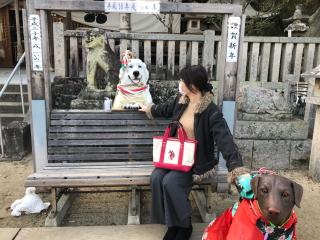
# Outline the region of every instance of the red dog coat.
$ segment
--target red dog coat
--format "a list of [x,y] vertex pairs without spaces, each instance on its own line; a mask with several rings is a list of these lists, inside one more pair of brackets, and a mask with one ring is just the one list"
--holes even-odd
[[243,199],[239,205],[233,218],[232,215],[232,207],[227,210],[220,216],[216,220],[212,221],[206,229],[201,240],[292,240],[296,240],[296,230],[297,216],[293,210],[290,217],[284,225],[280,227],[272,227],[266,219],[262,216],[256,200],[251,200]]

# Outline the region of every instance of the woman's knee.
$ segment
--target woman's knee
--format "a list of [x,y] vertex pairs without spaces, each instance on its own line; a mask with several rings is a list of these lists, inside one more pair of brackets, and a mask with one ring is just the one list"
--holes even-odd
[[161,169],[154,169],[154,170],[151,175],[150,177],[150,181],[151,185],[161,183],[165,175],[165,172]]
[[166,190],[175,189],[176,182],[173,174],[167,174],[163,179],[162,181],[163,189]]

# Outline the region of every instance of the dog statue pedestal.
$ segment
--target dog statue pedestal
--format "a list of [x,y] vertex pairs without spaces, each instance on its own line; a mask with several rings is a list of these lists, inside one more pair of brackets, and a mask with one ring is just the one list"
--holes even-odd
[[301,76],[308,79],[306,80],[313,81],[314,77],[315,79],[315,84],[313,90],[313,96],[309,96],[305,99],[307,103],[316,105],[316,112],[314,129],[313,134],[311,152],[310,157],[309,170],[309,174],[314,180],[319,181],[320,181],[320,147],[319,149],[320,143],[320,65],[315,68],[309,73],[305,73]]
[[115,95],[115,91],[111,89],[106,90],[106,89],[101,90],[97,89],[85,88],[87,89],[82,90],[79,95],[77,99],[71,101],[71,108],[74,109],[100,109],[100,110],[104,109],[104,105],[103,107],[105,97],[113,98]]

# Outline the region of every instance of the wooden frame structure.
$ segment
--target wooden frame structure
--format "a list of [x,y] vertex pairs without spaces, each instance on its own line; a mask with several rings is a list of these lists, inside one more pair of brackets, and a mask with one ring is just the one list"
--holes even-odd
[[[31,124],[32,130],[33,157],[35,173],[39,173],[49,166],[47,149],[48,131],[50,123],[51,105],[50,72],[49,74],[50,60],[50,55],[48,43],[49,39],[48,26],[48,12],[56,10],[71,11],[104,11],[104,1],[82,0],[73,1],[71,0],[27,0],[27,11],[23,12],[25,36],[27,76],[28,80],[29,98],[31,103],[32,115],[32,120]],[[222,107],[225,103],[229,110],[224,112],[226,116],[230,116],[228,123],[233,130],[235,110],[235,103],[237,84],[237,79],[240,72],[237,59],[234,61],[226,61],[227,57],[228,21],[231,16],[239,18],[241,22],[238,43],[238,56],[242,56],[242,45],[244,34],[245,17],[242,13],[242,5],[220,4],[176,3],[164,3],[160,2],[160,13],[169,13],[182,14],[187,12],[189,14],[224,14],[223,20],[221,38],[220,64],[218,69],[217,78],[221,81],[219,93],[219,103]],[[42,51],[43,71],[34,71],[32,68],[32,53],[30,47],[31,38],[30,33],[30,29],[28,29],[28,15],[37,14],[40,18],[40,27],[42,39]],[[52,197],[54,205],[53,210],[56,211],[58,207],[56,201],[57,188],[52,188]],[[133,191],[132,199],[135,200],[135,191]],[[197,199],[203,202],[203,196]],[[135,207],[137,201],[132,201]],[[128,38],[129,34],[123,37]],[[209,52],[205,54],[214,54]],[[210,41],[209,37],[206,41]]]
[[[27,13],[24,12],[24,29],[27,31],[27,16],[31,14],[40,14],[42,40],[43,52],[42,50],[43,68],[43,72],[32,71],[31,66],[30,39],[30,33],[25,31],[26,41],[25,40],[26,55],[27,71],[29,94],[30,102],[35,101],[44,101],[45,105],[45,112],[46,126],[48,126],[49,116],[51,109],[51,100],[50,77],[49,69],[50,65],[50,56],[48,44],[49,39],[48,26],[48,11],[60,10],[69,11],[101,11],[104,7],[104,1],[80,0],[75,1],[69,0],[27,0]],[[231,15],[235,16],[242,17],[241,32],[239,40],[239,52],[238,56],[242,56],[242,43],[244,35],[244,29],[245,17],[242,13],[242,5],[224,4],[175,3],[160,3],[160,13],[173,13],[208,14],[216,13],[224,15],[221,36],[221,51],[220,60],[221,64],[219,67],[218,78],[221,82],[219,93],[219,103],[221,106],[223,101],[235,101],[237,85],[237,79],[240,71],[237,67],[239,62],[225,62],[227,47],[227,35],[228,19]],[[33,148],[33,152],[35,171],[39,171],[48,163],[46,151],[47,146],[45,141],[47,129],[37,130],[33,126],[38,124],[32,119],[32,125],[33,133],[32,137],[33,141],[33,146],[38,146]],[[42,138],[37,136],[42,134]],[[35,111],[38,109],[31,109]]]

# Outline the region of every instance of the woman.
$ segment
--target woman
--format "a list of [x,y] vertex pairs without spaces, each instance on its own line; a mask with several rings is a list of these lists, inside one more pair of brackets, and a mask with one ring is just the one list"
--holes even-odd
[[[189,139],[194,139],[198,140],[195,164],[190,172],[184,172],[155,168],[151,176],[152,201],[151,218],[151,222],[156,223],[165,224],[168,228],[163,240],[188,240],[192,234],[191,215],[191,206],[188,197],[191,190],[193,181],[200,181],[214,174],[214,166],[219,162],[214,156],[214,144],[217,144],[218,149],[226,160],[228,169],[232,178],[247,172],[243,165],[242,160],[229,129],[218,107],[213,102],[212,86],[208,81],[206,70],[201,66],[191,66],[181,70],[180,74],[179,90],[180,94],[173,100],[159,105],[145,106],[141,106],[140,111],[146,112],[149,118],[165,117],[180,122],[183,126]],[[175,128],[172,132],[176,132]]]

